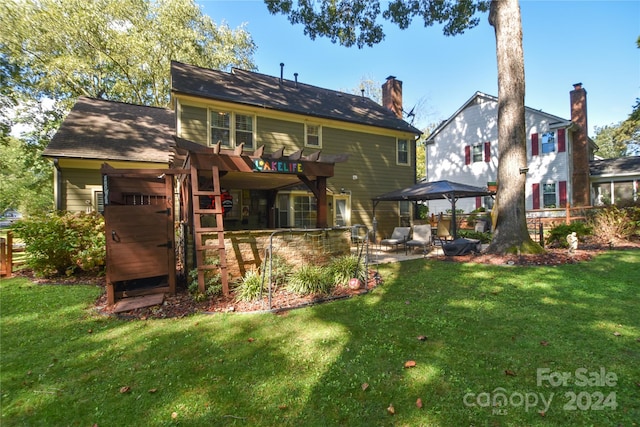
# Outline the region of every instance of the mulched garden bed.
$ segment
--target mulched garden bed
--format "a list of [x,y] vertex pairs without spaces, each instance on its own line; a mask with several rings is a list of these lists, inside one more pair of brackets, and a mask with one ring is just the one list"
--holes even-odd
[[[161,305],[152,306],[115,314],[112,307],[106,305],[106,291],[95,301],[95,308],[98,313],[129,319],[179,318],[196,313],[251,313],[268,311],[285,316],[288,310],[363,294],[381,284],[383,280],[376,271],[370,271],[368,283],[359,289],[352,289],[347,286],[339,286],[330,296],[304,296],[290,293],[283,288],[276,289],[271,295],[271,308],[266,293],[262,300],[254,302],[235,301],[233,294],[228,297],[220,296],[202,301],[197,301],[181,286],[175,295],[167,295]],[[592,257],[609,248],[594,244],[583,246],[572,255],[565,249],[547,248],[546,253],[537,255],[512,255],[472,254],[461,256],[438,256],[433,258],[446,262],[459,262],[511,266],[552,266],[590,261]],[[15,275],[27,277],[37,284],[65,285],[70,284],[90,284],[105,287],[105,276],[100,277],[85,275],[47,279],[34,277],[30,270],[22,270]],[[615,249],[640,249],[640,242],[617,242]]]

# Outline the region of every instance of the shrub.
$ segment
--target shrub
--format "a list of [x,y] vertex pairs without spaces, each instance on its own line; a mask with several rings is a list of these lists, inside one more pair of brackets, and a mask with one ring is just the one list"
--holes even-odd
[[293,272],[287,285],[287,289],[292,292],[305,295],[310,294],[328,294],[333,290],[334,284],[328,268],[316,265],[302,265],[300,268]]
[[597,210],[590,220],[590,223],[593,229],[593,233],[596,238],[603,242],[611,242],[617,239],[627,240],[640,230],[640,208],[634,206],[625,208],[620,208],[614,205]]
[[[350,279],[356,277],[366,284],[366,274],[364,260],[354,255],[343,255],[345,256],[338,257],[332,260],[328,267],[330,276],[332,277],[333,284],[337,286],[348,284]],[[356,274],[356,268],[357,270],[357,277]]]
[[460,237],[471,239],[475,239],[479,240],[483,244],[490,243],[492,239],[492,234],[488,232],[477,232],[473,230],[468,230],[460,229],[457,234],[459,238]]
[[469,213],[467,217],[467,226],[474,227],[478,220],[483,220],[490,224],[491,223],[491,219],[490,215],[486,211],[486,207],[479,207]]
[[276,286],[282,286],[286,284],[289,277],[292,271],[293,267],[289,264],[285,258],[277,255],[274,255],[270,263],[268,258],[264,267],[265,274],[268,281],[269,274],[269,269],[272,268],[271,275],[272,284]]
[[27,266],[33,269],[35,274],[40,276],[71,275],[78,269],[87,272],[101,272],[105,264],[106,253],[104,223],[103,217],[97,213],[81,213],[57,212],[44,216],[32,217],[16,222],[13,227],[15,232],[25,243],[26,262]]
[[240,284],[235,288],[235,300],[248,302],[258,300],[264,290],[261,274],[256,270],[248,270],[244,276]]
[[569,224],[561,224],[554,227],[549,231],[546,240],[546,245],[553,247],[558,247],[567,248],[568,244],[566,239],[567,235],[571,234],[572,232],[576,232],[578,239],[582,238],[592,233],[592,228],[585,223],[580,221],[576,221]]
[[[189,280],[188,291],[191,293],[196,301],[203,301],[208,296],[220,295],[222,292],[222,283],[220,271],[210,270],[204,271],[205,293],[200,292],[198,281],[198,269],[193,269],[188,272]],[[214,265],[219,263],[219,257],[213,256],[214,257],[209,257],[204,261],[208,265]]]

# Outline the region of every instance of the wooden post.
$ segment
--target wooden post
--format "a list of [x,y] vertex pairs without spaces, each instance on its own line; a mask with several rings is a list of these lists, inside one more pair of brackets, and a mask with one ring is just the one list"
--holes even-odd
[[5,253],[6,249],[6,242],[5,238],[0,238],[0,276],[5,276],[7,272],[6,259]]
[[7,245],[6,266],[6,270],[5,275],[8,279],[12,277],[13,257],[13,232],[8,230],[7,237]]
[[566,207],[565,219],[565,223],[570,226],[571,220],[570,203],[567,202]]

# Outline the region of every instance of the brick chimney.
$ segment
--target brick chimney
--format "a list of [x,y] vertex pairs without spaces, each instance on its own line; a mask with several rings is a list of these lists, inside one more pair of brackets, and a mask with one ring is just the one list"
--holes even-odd
[[571,145],[572,161],[572,206],[590,206],[590,198],[589,161],[590,157],[588,135],[586,90],[582,88],[582,83],[577,83],[573,85],[574,89],[570,92],[571,114],[571,121],[577,127],[573,132]]
[[382,105],[392,111],[398,118],[402,119],[402,81],[396,80],[395,76],[388,76],[386,81],[382,86]]

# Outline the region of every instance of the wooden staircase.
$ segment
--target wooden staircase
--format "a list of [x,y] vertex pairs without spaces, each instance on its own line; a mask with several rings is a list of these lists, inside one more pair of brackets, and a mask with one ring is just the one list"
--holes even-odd
[[[229,283],[224,234],[224,210],[222,203],[221,190],[219,180],[219,169],[215,164],[212,168],[213,191],[209,190],[204,191],[199,188],[199,177],[197,168],[191,164],[191,179],[195,245],[196,257],[196,264],[198,276],[198,287],[200,292],[205,292],[205,278],[206,272],[213,271],[219,271],[221,278],[223,294],[229,296]],[[200,208],[200,198],[204,196],[208,197],[213,196],[214,201],[213,208]],[[215,215],[215,226],[202,226],[202,215]],[[206,256],[207,251],[218,250],[219,262],[215,264],[210,263]],[[209,235],[215,235],[217,243],[211,244],[205,244],[204,238]]]

